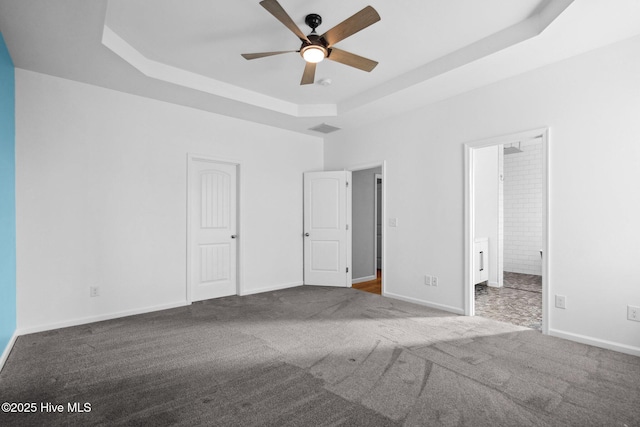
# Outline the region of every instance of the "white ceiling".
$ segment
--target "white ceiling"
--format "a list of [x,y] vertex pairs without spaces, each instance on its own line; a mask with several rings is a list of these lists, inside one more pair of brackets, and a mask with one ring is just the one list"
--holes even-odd
[[308,128],[324,122],[342,128],[357,126],[428,104],[640,33],[640,0],[617,0],[611,3],[600,0],[402,0],[398,1],[278,0],[304,33],[310,32],[303,19],[309,13],[319,13],[323,19],[320,34],[370,4],[380,13],[381,20],[335,46],[380,62],[370,74],[332,61],[324,61],[317,66],[316,80],[330,77],[332,85],[299,85],[305,63],[297,52],[249,61],[239,55],[243,53],[299,49],[300,41],[254,0],[223,2],[212,0],[101,0],[0,0],[0,26],[16,67],[31,70],[314,135]]
[[[374,72],[368,73],[330,61],[324,62],[317,67],[316,79],[331,78],[333,83],[328,88],[319,85],[299,86],[305,61],[296,53],[247,61],[239,53],[296,50],[301,46],[298,38],[254,0],[221,3],[210,0],[190,0],[186,9],[183,2],[172,0],[155,1],[151,8],[148,0],[110,0],[105,24],[147,58],[298,104],[313,103],[336,103],[375,86],[527,18],[541,0],[506,1],[502,0],[455,0],[441,1],[407,0],[399,2],[372,2],[382,18],[379,22],[335,46],[380,62]],[[306,35],[311,32],[303,20],[308,13],[319,13],[324,19],[317,31],[321,34],[369,4],[368,0],[347,1],[339,0],[308,1],[280,0],[281,4]],[[499,14],[487,12],[499,9]]]

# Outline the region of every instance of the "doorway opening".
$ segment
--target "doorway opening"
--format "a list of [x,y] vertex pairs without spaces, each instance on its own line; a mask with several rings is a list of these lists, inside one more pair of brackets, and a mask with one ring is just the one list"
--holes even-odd
[[477,315],[528,327],[548,333],[548,300],[549,290],[547,278],[548,258],[548,178],[547,173],[548,129],[539,129],[533,131],[467,144],[465,148],[467,181],[466,202],[466,257],[465,314]]
[[383,223],[383,200],[384,196],[383,165],[352,169],[352,265],[353,269],[352,282],[352,288],[380,295],[383,295],[383,276],[384,254],[383,236],[384,230]]

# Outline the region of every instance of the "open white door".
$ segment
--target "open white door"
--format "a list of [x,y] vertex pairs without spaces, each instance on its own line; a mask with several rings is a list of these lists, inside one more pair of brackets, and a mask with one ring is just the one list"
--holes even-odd
[[189,277],[191,292],[191,300],[195,301],[237,294],[237,166],[233,164],[221,163],[199,158],[191,158],[189,166],[189,213],[190,217],[189,256]]
[[351,192],[349,186],[351,179],[351,171],[333,171],[331,172],[309,172],[304,174],[304,284],[309,285],[338,286],[343,287],[350,286],[351,282],[350,261],[351,257],[350,248],[350,218],[351,214],[350,207]]

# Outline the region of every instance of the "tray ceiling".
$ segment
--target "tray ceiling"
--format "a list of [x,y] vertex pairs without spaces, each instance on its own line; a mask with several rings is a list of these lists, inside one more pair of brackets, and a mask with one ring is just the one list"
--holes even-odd
[[299,40],[254,0],[232,2],[156,0],[67,0],[63,1],[33,0],[26,2],[0,0],[0,27],[17,67],[314,135],[308,128],[324,123],[342,128],[358,126],[432,103],[640,33],[640,1],[618,0],[614,3],[595,0],[486,0],[481,2],[474,0],[337,1],[278,0],[304,33],[310,32],[303,19],[309,13],[319,13],[324,20],[318,30],[320,34],[370,4],[383,19],[335,46],[380,62],[371,74],[327,60],[317,65],[316,80],[331,79],[331,85],[299,85],[305,61],[296,53],[246,61],[240,53],[298,49]]

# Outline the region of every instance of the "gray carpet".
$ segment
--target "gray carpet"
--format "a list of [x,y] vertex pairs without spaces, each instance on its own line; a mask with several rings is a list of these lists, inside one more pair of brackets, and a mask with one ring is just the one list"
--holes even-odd
[[[463,317],[350,289],[302,287],[250,296],[217,299],[170,310],[19,337],[0,377],[0,400],[11,402],[48,402],[65,405],[65,413],[0,414],[0,425],[91,425],[350,426],[463,426],[640,426],[640,358],[546,336],[529,329],[479,317]],[[67,413],[67,402],[91,403],[91,412]]]

